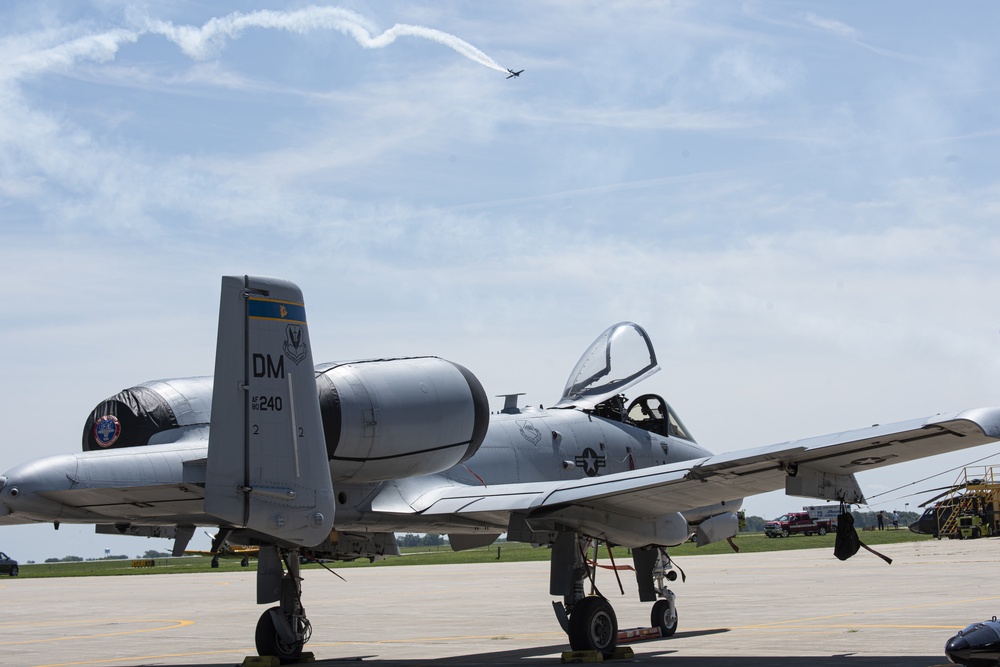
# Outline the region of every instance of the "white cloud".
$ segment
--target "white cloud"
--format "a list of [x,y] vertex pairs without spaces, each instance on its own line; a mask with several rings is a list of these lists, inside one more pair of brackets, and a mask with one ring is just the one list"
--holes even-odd
[[806,12],[800,15],[806,22],[813,26],[843,38],[858,41],[862,38],[862,33],[858,30],[842,22],[821,16],[811,12]]
[[714,59],[711,68],[712,75],[720,95],[726,102],[738,102],[769,97],[787,90],[798,76],[795,66],[787,63],[780,63],[773,58],[767,57],[744,48],[736,48],[725,51]]

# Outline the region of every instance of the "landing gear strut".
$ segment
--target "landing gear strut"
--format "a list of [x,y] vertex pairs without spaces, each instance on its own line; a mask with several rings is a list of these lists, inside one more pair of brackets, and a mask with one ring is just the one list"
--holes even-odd
[[[312,629],[301,603],[301,578],[299,574],[299,556],[297,550],[279,549],[272,547],[262,547],[259,554],[258,587],[258,602],[279,600],[279,606],[272,607],[263,613],[256,626],[255,641],[259,656],[277,656],[282,664],[296,662],[301,657],[305,643],[309,641]],[[267,595],[268,591],[262,590],[268,585],[278,583],[277,597]]]
[[[655,602],[651,611],[651,626],[660,629],[660,636],[665,638],[675,635],[678,624],[678,617],[674,593],[667,587],[667,582],[676,580],[677,574],[672,570],[673,565],[665,549],[657,548],[657,554],[651,575],[653,582],[653,586],[659,599]],[[636,571],[638,578],[640,574],[637,566]]]
[[[563,602],[553,602],[555,613],[568,637],[572,651],[598,651],[606,657],[614,655],[619,639],[618,621],[611,604],[597,589],[594,577],[598,542],[573,533],[559,532],[553,544],[550,577],[550,594],[563,596]],[[664,548],[648,547],[643,549],[633,549],[633,560],[641,601],[655,602],[651,612],[651,627],[660,631],[646,629],[642,632],[622,631],[623,642],[669,637],[675,634],[679,622],[674,593],[667,587],[667,582],[676,580],[677,574]],[[594,547],[595,557],[593,562],[588,561],[586,553]],[[588,579],[590,583],[590,596],[585,593]]]
[[[598,651],[607,656],[612,655],[616,647],[618,630],[616,615],[611,605],[597,590],[594,581],[595,566],[587,561],[586,553],[596,542],[573,533],[559,532],[553,545],[550,578],[550,594],[563,596],[563,603],[553,602],[556,615],[568,637],[573,651]],[[588,579],[591,585],[591,596],[585,594],[585,585]]]

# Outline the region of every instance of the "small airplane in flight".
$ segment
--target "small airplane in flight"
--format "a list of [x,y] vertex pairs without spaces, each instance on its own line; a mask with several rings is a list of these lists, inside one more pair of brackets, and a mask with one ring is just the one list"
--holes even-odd
[[511,69],[508,68],[507,70],[509,74],[506,78],[508,79],[513,78],[517,78],[522,74],[524,70],[516,71],[516,72]]
[[257,603],[273,605],[260,616],[255,633],[257,651],[286,663],[298,660],[312,632],[302,604],[300,559],[349,560],[399,555],[395,532],[446,533],[454,550],[487,546],[505,532],[510,540],[551,547],[549,594],[571,648],[613,655],[618,641],[618,621],[612,605],[593,585],[599,543],[630,547],[640,601],[651,602],[651,633],[671,637],[679,627],[675,595],[667,584],[677,578],[667,550],[694,538],[699,546],[735,537],[744,496],[782,489],[789,495],[861,504],[865,500],[854,473],[1000,440],[1000,408],[981,408],[717,455],[701,447],[662,396],[647,392],[628,402],[623,392],[660,370],[652,344],[640,325],[624,321],[605,330],[584,353],[570,375],[559,401],[547,409],[518,406],[518,394],[505,395],[504,409],[492,416],[484,387],[466,367],[434,356],[314,364],[302,292],[290,281],[234,275],[223,278],[214,376],[153,381],[134,386],[99,403],[84,423],[83,452],[42,458],[13,467],[0,477],[0,524],[59,523],[96,524],[98,532],[152,536],[173,535],[173,554],[182,555],[197,526],[216,528],[213,553],[226,544],[258,548]]

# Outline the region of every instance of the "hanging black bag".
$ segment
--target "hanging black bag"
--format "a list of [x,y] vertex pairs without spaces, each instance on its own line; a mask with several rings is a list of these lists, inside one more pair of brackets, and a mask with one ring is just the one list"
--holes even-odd
[[844,503],[841,503],[840,510],[837,521],[837,528],[834,553],[837,558],[843,561],[851,557],[860,549],[861,544],[855,528],[853,515],[848,511]]
[[843,561],[853,556],[862,547],[882,559],[888,564],[892,564],[892,559],[874,550],[863,543],[858,536],[854,524],[854,518],[843,501],[840,505],[840,513],[838,517],[837,532],[834,553],[837,558]]

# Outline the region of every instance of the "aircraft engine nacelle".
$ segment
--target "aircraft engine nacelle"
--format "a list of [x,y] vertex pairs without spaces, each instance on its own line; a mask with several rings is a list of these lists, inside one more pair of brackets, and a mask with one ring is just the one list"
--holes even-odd
[[83,430],[83,450],[87,451],[175,442],[198,428],[202,436],[210,421],[213,380],[211,376],[173,379],[149,382],[126,389],[98,404],[88,417]]
[[[436,357],[423,357],[321,364],[316,367],[316,383],[333,481],[367,482],[440,472],[469,458],[479,449],[488,427],[489,413],[487,395],[476,377],[464,367]],[[211,417],[213,377],[209,376],[154,381],[128,388],[98,404],[87,418],[83,432],[83,451],[171,443],[187,438],[207,438]]]
[[485,437],[489,419],[489,407],[485,391],[476,377],[464,367],[436,357],[409,358],[350,362],[317,366],[317,385],[333,484],[342,481],[367,482],[401,478],[443,471],[466,460],[475,454]]

